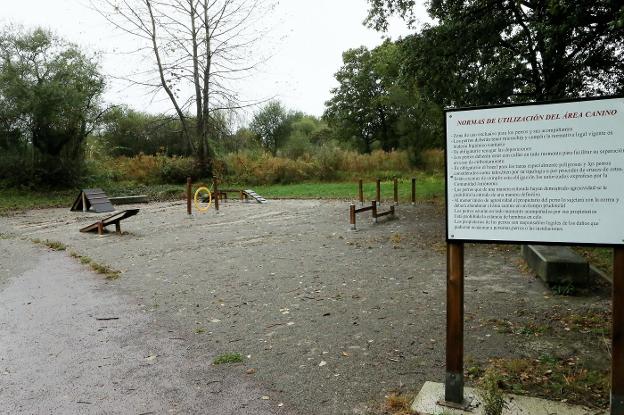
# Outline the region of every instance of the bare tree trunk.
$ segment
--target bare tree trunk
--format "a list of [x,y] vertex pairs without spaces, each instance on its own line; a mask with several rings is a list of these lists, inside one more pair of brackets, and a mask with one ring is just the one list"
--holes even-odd
[[157,41],[156,26],[156,22],[152,8],[151,0],[144,0],[149,12],[149,14],[151,25],[151,38],[153,50],[157,63],[158,71],[162,87],[169,97],[182,124],[182,128],[191,148],[194,149],[194,147],[188,126],[187,120],[179,105],[175,96],[167,84],[164,74],[164,72]]
[[[232,85],[254,69],[261,60],[250,63],[248,57],[253,50],[253,45],[260,37],[262,32],[255,26],[261,21],[255,19],[255,15],[271,8],[269,4],[275,0],[143,0],[137,1],[91,0],[105,5],[107,10],[99,9],[100,13],[110,22],[123,31],[131,34],[145,42],[145,49],[157,60],[154,72],[144,71],[148,79],[134,81],[136,85],[153,87],[154,93],[163,89],[169,98],[182,125],[183,134],[196,158],[200,173],[205,176],[212,176],[215,152],[211,144],[215,116],[219,111],[239,109],[256,103],[241,104]],[[191,125],[188,114],[195,112],[196,125]]]

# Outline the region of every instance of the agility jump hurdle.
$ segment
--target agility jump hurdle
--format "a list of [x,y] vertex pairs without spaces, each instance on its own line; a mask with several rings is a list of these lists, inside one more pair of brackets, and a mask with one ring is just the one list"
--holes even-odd
[[[228,193],[235,193],[239,194],[240,200],[242,202],[248,202],[252,199],[261,204],[267,203],[266,199],[250,189],[220,189],[218,179],[214,179],[212,183],[212,191],[203,185],[203,188],[208,195],[209,205],[214,204],[214,208],[218,213],[221,201],[228,202]],[[192,179],[188,176],[186,186],[187,210],[188,215],[192,215],[192,208],[194,196],[193,195],[193,186]],[[195,200],[199,196],[195,193]],[[198,193],[202,187],[201,187],[195,192]]]
[[[399,205],[398,178],[393,178],[393,199],[394,205]],[[376,187],[375,190],[375,200],[379,206],[381,203],[381,179],[377,178],[375,182]],[[361,205],[365,205],[364,204],[363,180],[361,178],[358,182],[358,199]],[[416,179],[412,177],[411,182],[412,185],[411,190],[411,201],[412,205],[415,205],[416,195]]]
[[371,210],[374,223],[377,223],[379,217],[387,216],[389,215],[393,217],[395,216],[395,209],[394,205],[391,205],[389,210],[384,212],[378,212],[377,207],[377,200],[371,201],[371,206],[364,207],[357,209],[353,202],[350,206],[350,222],[352,230],[356,230],[356,218],[358,213],[363,213]]
[[[218,184],[217,180],[213,180],[213,188],[212,193],[206,186],[200,186],[193,195],[193,186],[192,179],[188,176],[186,186],[187,210],[187,215],[192,215],[192,211],[193,199],[196,204],[196,208],[201,211],[205,211],[209,209],[210,205],[214,202],[214,206],[217,214],[219,210],[219,201],[222,197],[218,188]],[[207,208],[201,210],[197,204],[197,200],[199,196],[200,190],[205,190],[208,195],[209,202]]]

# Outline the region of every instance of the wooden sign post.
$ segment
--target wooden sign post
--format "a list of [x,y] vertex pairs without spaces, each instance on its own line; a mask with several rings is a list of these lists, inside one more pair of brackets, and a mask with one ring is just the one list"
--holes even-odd
[[464,335],[464,243],[449,242],[447,246],[447,321],[446,336],[447,340],[446,351],[445,401],[458,404],[462,404],[464,400],[463,391],[464,384],[463,367]]
[[612,298],[612,355],[613,353],[611,373],[612,377],[611,402],[611,415],[624,415],[624,246],[614,247],[613,287]]

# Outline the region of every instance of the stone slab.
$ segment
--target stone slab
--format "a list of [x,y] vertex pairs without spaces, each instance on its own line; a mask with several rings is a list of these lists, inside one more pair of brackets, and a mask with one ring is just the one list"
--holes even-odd
[[539,277],[547,283],[553,285],[560,285],[570,283],[579,286],[587,285],[589,281],[589,264],[585,259],[570,248],[562,246],[536,245],[522,245],[522,256]]
[[[438,402],[444,398],[444,384],[433,382],[426,382],[412,404],[411,409],[414,414],[423,415],[484,415],[485,413],[479,396],[476,390],[468,387],[464,388],[464,396],[470,403],[468,410],[455,409],[440,405]],[[593,410],[585,407],[570,405],[565,403],[550,401],[538,398],[514,395],[506,395],[507,408],[503,411],[503,415],[606,415],[607,411]]]

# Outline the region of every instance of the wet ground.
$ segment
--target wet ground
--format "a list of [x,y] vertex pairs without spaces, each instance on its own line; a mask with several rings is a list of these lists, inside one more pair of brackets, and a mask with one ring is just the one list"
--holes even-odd
[[[427,203],[397,207],[398,219],[372,224],[367,216],[358,217],[358,232],[349,231],[347,202],[283,201],[263,205],[229,202],[216,212],[187,217],[184,203],[142,204],[140,214],[122,223],[123,235],[80,234],[77,229],[104,215],[73,213],[66,209],[38,210],[0,219],[0,334],[3,340],[0,350],[0,402],[9,399],[18,414],[39,412],[90,413],[106,408],[113,413],[233,413],[369,414],[389,391],[417,391],[426,380],[440,381],[444,378],[445,272],[444,216],[441,206]],[[540,338],[506,335],[488,322],[504,318],[520,320],[523,315],[546,315],[554,308],[572,311],[608,310],[607,296],[555,297],[539,280],[521,271],[517,247],[483,246],[466,247],[466,356],[477,362],[500,356],[531,356],[553,349],[559,353],[592,355],[598,366],[608,366],[608,356],[603,344],[580,334],[565,346]],[[61,241],[70,250],[121,271],[119,280],[107,281],[64,253],[52,253],[30,243],[30,239]],[[223,353],[239,353],[245,357],[241,365],[212,366],[213,359]],[[100,316],[120,318],[104,321],[95,319]]]

